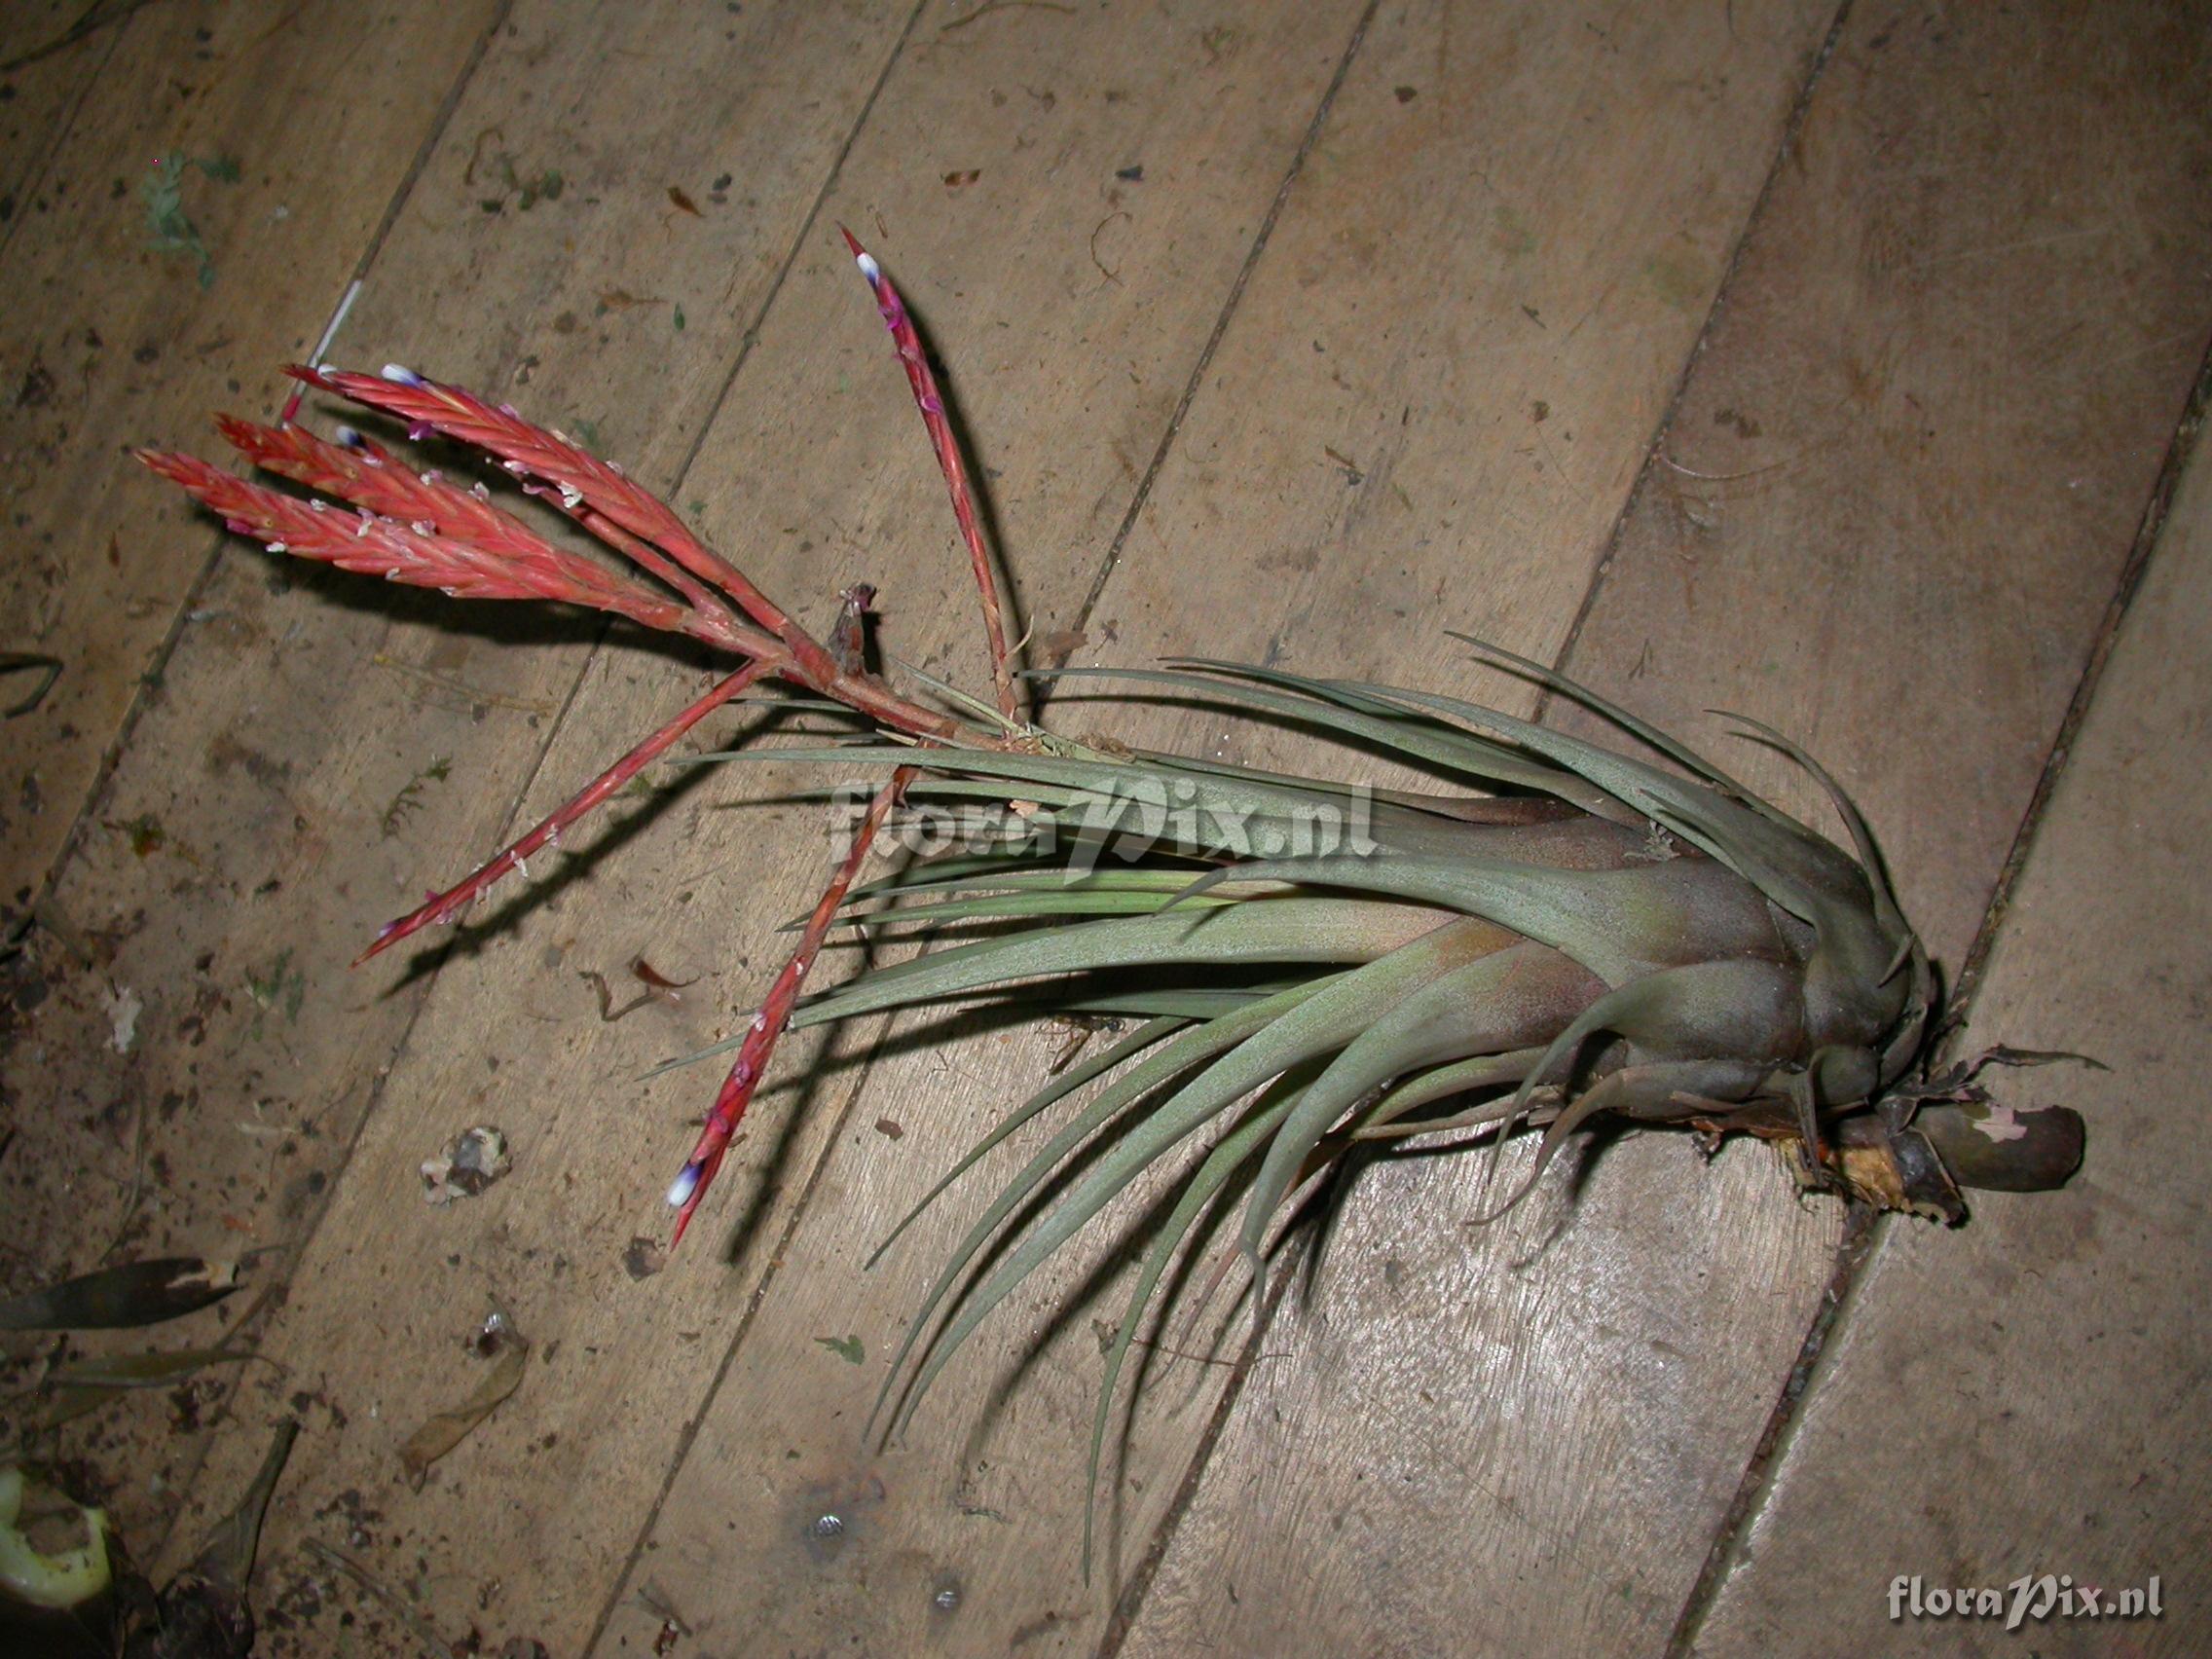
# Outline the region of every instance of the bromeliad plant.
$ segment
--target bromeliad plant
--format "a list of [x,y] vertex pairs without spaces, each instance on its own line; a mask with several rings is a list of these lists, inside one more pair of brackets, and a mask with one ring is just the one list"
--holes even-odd
[[[939,387],[895,285],[847,236],[892,335],[947,485],[982,599],[995,682],[987,704],[917,675],[926,703],[866,667],[856,589],[829,644],[819,642],[619,467],[503,408],[394,366],[378,375],[294,368],[299,379],[434,435],[473,447],[628,563],[625,571],[556,545],[475,485],[461,487],[342,426],[335,439],[224,418],[222,434],[250,461],[350,505],[276,491],[178,454],[140,458],[268,548],[471,598],[551,600],[691,637],[740,659],[728,675],[535,828],[465,879],[385,928],[364,956],[450,921],[719,709],[770,679],[868,722],[863,741],[768,754],[880,775],[845,857],[744,1032],[705,1125],[668,1195],[679,1239],[703,1200],[785,1029],[993,994],[1042,1013],[1127,1015],[1139,1024],[999,1122],[929,1198],[1023,1125],[1105,1078],[981,1214],[934,1282],[884,1387],[916,1361],[903,1415],[983,1317],[1149,1168],[1192,1157],[1110,1349],[1092,1446],[1093,1474],[1118,1374],[1178,1247],[1210,1213],[1241,1195],[1238,1246],[1257,1271],[1301,1185],[1367,1142],[1447,1129],[1490,1135],[1495,1151],[1521,1125],[1542,1128],[1530,1167],[1493,1215],[1529,1191],[1569,1134],[1602,1115],[1775,1139],[1803,1182],[1957,1221],[1960,1186],[2055,1186],[2078,1161],[2082,1125],[2065,1108],[2017,1116],[1990,1106],[1971,1064],[1928,1072],[1936,978],[1858,812],[1831,777],[1785,737],[1748,719],[1743,732],[1793,757],[1833,801],[1849,849],[1761,799],[1704,756],[1543,667],[1484,645],[1479,653],[1596,711],[1655,756],[1638,760],[1433,689],[1346,682],[1208,661],[1122,674],[1144,691],[1297,725],[1442,779],[1432,791],[1380,790],[1059,736],[1022,718],[987,549]],[[877,832],[928,800],[971,803],[994,833],[988,846],[854,887]],[[800,987],[832,927],[858,922],[913,924],[948,944],[811,997]]]

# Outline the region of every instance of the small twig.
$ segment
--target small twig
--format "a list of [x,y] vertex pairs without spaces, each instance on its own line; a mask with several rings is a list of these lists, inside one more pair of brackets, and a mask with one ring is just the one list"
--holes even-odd
[[42,653],[0,651],[0,675],[33,671],[40,676],[38,682],[25,696],[0,710],[8,719],[30,714],[43,702],[63,670],[62,659]]
[[1093,227],[1088,239],[1088,251],[1093,264],[1107,281],[1117,286],[1123,285],[1118,273],[1105,265],[1098,252],[1098,240],[1108,226],[1118,218],[1127,220],[1133,217],[1124,210],[1117,209],[1110,212]]
[[[319,367],[324,360],[340,329],[362,289],[363,279],[357,276],[347,287],[327,322],[324,330],[308,360],[309,367]],[[289,426],[295,420],[307,387],[297,383],[279,413],[279,424]]]
[[596,994],[601,1021],[605,1023],[616,1022],[629,1014],[655,1000],[655,994],[649,987],[619,1008],[614,1007],[611,990],[605,975],[595,970],[579,971],[579,977],[592,985]]
[[452,1648],[414,1604],[371,1572],[365,1566],[339,1549],[313,1537],[302,1541],[304,1551],[348,1574],[363,1589],[383,1603],[416,1639],[430,1659],[451,1659]]
[[1736,482],[1759,476],[1788,466],[1794,458],[1788,457],[1747,469],[1721,473],[1707,472],[1692,468],[1663,454],[1660,459],[1670,469],[1682,476],[1702,482]]
[[477,704],[546,718],[554,713],[552,706],[542,701],[521,698],[471,684],[459,679],[420,667],[380,651],[369,657],[370,666],[397,673],[426,685]]
[[984,539],[957,442],[945,413],[945,406],[914,324],[890,277],[848,229],[841,232],[877,300],[878,310],[893,337],[946,484],[978,588],[999,709],[1009,724],[1020,723],[1019,708],[1011,674],[1002,610],[991,556]]
[[96,1259],[95,1265],[104,1265],[122,1243],[143,1197],[148,1117],[145,1102],[141,1096],[136,1105],[133,1140],[133,1167],[123,1213],[107,1245]]
[[940,26],[940,36],[952,33],[999,10],[1029,9],[1048,11],[1070,16],[1075,15],[1075,9],[1056,0],[985,0],[975,10]]

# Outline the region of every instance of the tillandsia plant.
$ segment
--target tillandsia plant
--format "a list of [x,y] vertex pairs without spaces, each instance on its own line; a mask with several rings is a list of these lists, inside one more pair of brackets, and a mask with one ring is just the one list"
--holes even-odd
[[[1636,759],[1434,689],[1350,682],[1202,660],[1123,673],[1140,696],[1167,697],[1320,733],[1361,756],[1408,763],[1436,782],[1429,790],[1374,789],[1058,735],[1024,718],[986,542],[923,342],[888,276],[847,234],[921,410],[981,593],[994,680],[987,702],[913,673],[911,692],[867,666],[863,620],[871,590],[849,590],[835,633],[821,643],[621,469],[515,413],[396,366],[378,375],[294,368],[297,378],[431,435],[467,444],[618,556],[627,570],[560,547],[474,485],[415,471],[367,436],[222,419],[220,431],[247,459],[351,507],[261,486],[181,454],[139,458],[268,548],[469,598],[553,600],[693,638],[738,659],[725,677],[509,848],[381,932],[364,956],[449,922],[719,708],[768,681],[866,723],[855,741],[759,752],[872,776],[849,848],[742,1034],[702,1052],[736,1054],[669,1196],[679,1239],[707,1194],[785,1029],[989,995],[1036,1013],[1125,1018],[1134,1026],[994,1124],[926,1200],[1024,1125],[1105,1079],[988,1204],[934,1281],[883,1387],[905,1382],[896,1425],[983,1317],[1149,1168],[1177,1166],[1181,1182],[1108,1352],[1091,1451],[1093,1480],[1118,1375],[1178,1249],[1241,1200],[1235,1244],[1256,1274],[1304,1184],[1378,1141],[1448,1130],[1492,1138],[1491,1160],[1518,1128],[1542,1130],[1528,1170],[1486,1208],[1496,1215],[1530,1190],[1567,1136],[1600,1115],[1775,1140],[1799,1182],[1956,1222],[1962,1188],[2056,1186],[2080,1160],[2082,1123],[2065,1107],[2016,1114],[1992,1104],[1975,1076],[1983,1062],[2051,1058],[2004,1051],[1933,1071],[1937,978],[1890,884],[1866,826],[1836,781],[1781,734],[1744,718],[1741,730],[1800,763],[1829,795],[1847,846],[1764,801],[1709,759],[1544,667],[1469,641],[1478,655],[1594,710],[1652,754]],[[808,996],[802,982],[835,926],[909,924],[943,946]],[[856,887],[872,843],[895,816],[952,813],[969,846]]]

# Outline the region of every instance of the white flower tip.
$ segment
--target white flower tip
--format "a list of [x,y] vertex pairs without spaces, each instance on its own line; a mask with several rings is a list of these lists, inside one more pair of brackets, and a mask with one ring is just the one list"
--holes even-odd
[[404,366],[393,363],[387,363],[381,372],[384,379],[413,387],[421,387],[425,384],[423,376]]
[[682,1209],[689,1202],[698,1186],[700,1175],[700,1166],[694,1161],[687,1161],[668,1190],[665,1200],[670,1208]]
[[881,276],[881,268],[872,254],[863,251],[856,256],[858,266],[866,280],[872,285],[880,281]]

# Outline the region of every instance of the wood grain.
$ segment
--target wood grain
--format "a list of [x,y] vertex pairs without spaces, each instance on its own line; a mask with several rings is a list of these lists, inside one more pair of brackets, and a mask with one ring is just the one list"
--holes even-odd
[[[0,578],[0,634],[9,648],[57,656],[67,666],[36,713],[11,721],[0,850],[0,891],[12,894],[47,876],[144,676],[157,669],[212,541],[120,452],[128,444],[199,442],[215,402],[274,413],[281,360],[310,350],[416,158],[424,129],[494,13],[489,0],[462,5],[351,9],[334,29],[305,28],[284,5],[151,7],[28,72],[50,78],[78,63],[97,76],[18,208],[24,222],[0,254],[0,283],[15,298],[0,325],[0,445],[11,458],[6,507],[17,548]],[[160,158],[180,165],[179,206],[204,252],[156,246],[140,186]],[[404,55],[421,65],[400,87],[332,71],[333,64]]]
[[[1991,1073],[1998,1096],[2018,1107],[2063,1099],[2084,1112],[2090,1135],[2083,1168],[2062,1195],[1980,1195],[1962,1234],[1892,1226],[1872,1258],[1767,1495],[1693,1645],[1700,1654],[1768,1653],[1815,1629],[1831,1651],[2179,1654],[2200,1650],[2205,1620],[2186,1585],[2212,1548],[2212,1445],[2196,1406],[2212,1345],[2194,1268],[2212,1245],[2202,1200],[2205,1156],[2189,1112],[2209,1056],[2203,1013],[2212,994],[2211,907],[2196,866],[2212,822],[2199,757],[2212,712],[2206,631],[2212,612],[2212,472],[2200,446],[2074,745],[2015,893],[1962,1048],[2004,1042],[2090,1052],[2111,1070]],[[1887,1594],[1894,1575],[1922,1575],[1927,1588],[1996,1587],[2045,1572],[2112,1594],[2163,1575],[2163,1621],[2118,1624],[2050,1614],[2008,1633],[2001,1619],[1890,1619]]]
[[[223,1180],[266,1178],[279,1135],[257,1118],[273,1088],[257,1060],[252,1078],[207,1079],[219,1124],[172,1120],[198,1085],[196,1043],[221,990],[245,991],[233,966],[222,988],[204,975],[231,920],[205,859],[232,827],[159,816],[201,768],[234,769],[237,756],[206,740],[140,752],[128,804],[87,800],[104,756],[135,701],[157,702],[166,650],[213,547],[212,526],[184,511],[122,453],[131,442],[200,442],[214,402],[274,413],[276,364],[310,350],[410,166],[443,93],[475,49],[491,5],[351,8],[328,29],[301,30],[281,5],[152,8],[17,73],[11,85],[91,81],[44,146],[0,255],[0,383],[10,549],[0,579],[0,647],[59,657],[64,668],[37,710],[6,721],[6,785],[0,792],[0,882],[11,923],[29,907],[83,812],[83,859],[9,973],[0,1108],[17,1133],[11,1163],[9,1273],[21,1279],[74,1268],[156,1235],[233,1257],[242,1240],[219,1220],[243,1208]],[[139,1438],[116,1443],[97,1425],[77,1445],[129,1453],[137,1477],[114,1503],[119,1523],[141,1536],[174,1508],[173,1481],[196,1457],[200,1436],[175,1430],[161,1395],[141,1393],[120,1414]],[[236,158],[236,180],[187,168],[183,203],[212,262],[212,284],[202,287],[194,256],[153,249],[138,183],[157,154]],[[399,88],[331,82],[331,61],[412,53],[422,73]],[[207,618],[206,652],[230,671],[249,637],[230,610]],[[222,1143],[234,1157],[209,1160],[196,1199],[169,1189],[202,1163],[183,1150]],[[115,953],[122,935],[151,929],[169,944],[151,959]],[[233,895],[268,873],[258,840]],[[83,877],[94,866],[116,878],[106,895]],[[9,701],[30,689],[24,677],[9,677]]]
[[[415,1497],[379,1499],[403,1551],[451,1531],[481,1489],[502,1493],[487,1555],[549,1564],[482,1608],[467,1578],[440,1587],[433,1615],[526,1632],[571,1651],[605,1604],[808,1171],[831,1130],[843,1079],[772,1091],[678,1265],[654,1276],[632,1276],[630,1244],[666,1227],[660,1197],[715,1079],[705,1068],[637,1085],[645,1066],[741,1025],[776,957],[775,923],[807,903],[823,877],[819,808],[772,800],[811,777],[752,766],[694,773],[619,843],[587,843],[541,887],[487,914],[494,925],[448,966],[362,1137],[269,1351],[287,1362],[347,1350],[365,1317],[399,1344],[372,1373],[381,1429],[360,1433],[360,1389],[346,1407],[356,1426],[341,1444],[301,1445],[274,1537],[296,1536],[338,1493],[387,1488],[395,1441],[465,1379],[456,1344],[495,1288],[547,1358],[543,1371]],[[848,222],[901,278],[946,357],[986,467],[1031,483],[1000,496],[1010,540],[1047,550],[1023,586],[1025,622],[1046,633],[1076,609],[1175,409],[1342,42],[1315,44],[1309,17],[1236,34],[1247,74],[1216,68],[1204,40],[1218,13],[1182,14],[1140,27],[1108,16],[1042,30],[1015,14],[945,34],[951,8],[922,15],[675,497],[768,587],[819,623],[856,578],[878,584],[886,648],[973,682],[981,680],[974,606],[932,461],[873,309],[831,227]],[[529,792],[535,812],[625,745],[686,683],[663,657],[605,651],[589,670]],[[517,1143],[518,1173],[462,1211],[432,1212],[416,1196],[415,1164],[474,1114],[496,1115]],[[706,977],[682,1002],[603,1025],[583,970],[622,979],[637,953],[675,977]],[[1309,91],[1286,114],[1270,97],[1285,81]],[[1130,272],[1117,286],[1092,252]]]
[[[398,962],[350,977],[346,965],[385,919],[501,832],[600,635],[586,620],[452,604],[232,547],[205,591],[56,898],[95,955],[77,963],[56,937],[39,936],[45,998],[3,1062],[18,1135],[7,1172],[24,1185],[23,1226],[42,1253],[23,1272],[90,1265],[120,1229],[142,1120],[148,1190],[123,1246],[229,1255],[252,1246],[306,1242],[417,1012],[428,976]],[[340,360],[401,361],[529,403],[663,485],[681,473],[907,18],[905,8],[580,13],[557,6],[517,12],[501,31],[396,222],[342,340]],[[129,1521],[141,1540],[173,1509],[204,1437],[175,1432],[162,1395],[84,1427],[82,1445],[161,1481]],[[350,1342],[284,1374],[273,1400],[310,1411],[309,1453],[338,1421],[316,1399],[368,1422],[375,1401],[347,1406],[354,1382],[376,1377],[386,1345],[354,1321]],[[145,542],[205,548],[210,528],[170,499],[147,496],[129,520]],[[677,702],[697,664],[651,654],[645,698]],[[264,342],[237,372],[263,375],[302,342]],[[185,1419],[212,1419],[230,1376],[203,1380]],[[797,57],[820,67],[805,85],[745,68]],[[116,1051],[116,1008],[127,996],[140,1005],[126,1052]],[[476,1031],[464,1047],[480,1080],[501,1054]],[[260,1446],[257,1392],[238,1446],[250,1464]],[[569,975],[563,1009],[593,1018],[589,992]],[[699,218],[678,212],[666,193],[679,180],[697,193]],[[219,1468],[206,1514],[228,1509],[234,1489]],[[433,1144],[469,1125],[441,1109]],[[400,1176],[439,1149],[409,1146]],[[197,418],[172,437],[206,448]],[[417,1350],[426,1370],[461,1352]],[[135,1422],[133,1452],[111,1438]]]
[[74,114],[93,86],[116,42],[112,35],[82,42],[28,64],[0,73],[0,260],[4,260],[7,242],[42,217],[35,203],[43,170],[67,144]]
[[[1713,705],[1742,708],[1800,737],[1841,776],[1887,838],[1912,912],[1939,955],[1963,954],[2094,637],[2205,339],[2204,219],[2194,207],[2201,130],[2177,147],[2197,74],[2182,22],[2155,14],[1856,8],[1751,240],[1569,659],[1578,677],[1702,742],[1716,739]],[[1682,1143],[1655,1136],[1605,1146],[1564,1224],[1551,1212],[1472,1240],[1451,1224],[1473,1209],[1474,1170],[1408,1165],[1377,1171],[1341,1215],[1317,1300],[1267,1337],[1296,1358],[1258,1369],[1124,1650],[1650,1651],[1666,1641],[1827,1281],[1833,1213],[1799,1205],[1763,1153],[1738,1150],[1706,1170]],[[1728,761],[1801,811],[1817,800],[1783,765],[1730,752]]]
[[[1358,673],[1445,658],[1431,622],[1447,617],[1556,649],[1710,301],[1825,15],[1808,7],[1789,27],[1729,47],[1717,15],[1709,34],[1653,18],[1598,39],[1591,15],[1540,6],[1471,15],[1385,6],[1373,22],[1086,629],[1080,659],[1128,664],[1192,646]],[[862,1258],[982,1126],[1036,1086],[1054,1036],[994,1029],[958,1039],[923,1025],[896,1038],[848,1115],[597,1651],[637,1650],[675,1607],[708,1653],[857,1645],[866,1652],[1081,1650],[1093,1645],[1202,1438],[1223,1368],[1196,1362],[1160,1374],[1132,1434],[1105,1571],[1087,1589],[1078,1575],[1084,1449],[1099,1372],[1099,1321],[1119,1316],[1118,1272],[1095,1242],[1042,1271],[947,1374],[901,1447],[873,1457],[859,1429],[903,1319],[1008,1160],[980,1168],[870,1272]],[[1224,732],[1171,712],[1109,711],[1066,698],[1053,705],[1060,723],[1271,763],[1326,758],[1266,730]],[[1549,451],[1530,436],[1530,399],[1545,392],[1563,409]],[[868,1363],[853,1369],[817,1342],[858,1332]],[[1658,261],[1702,275],[1688,291],[1648,275]],[[1114,1238],[1136,1218],[1132,1202],[1099,1224]],[[825,1514],[837,1517],[833,1546],[808,1531]],[[905,1131],[895,1143],[873,1125],[886,1115]],[[1663,119],[1679,142],[1649,141]]]

